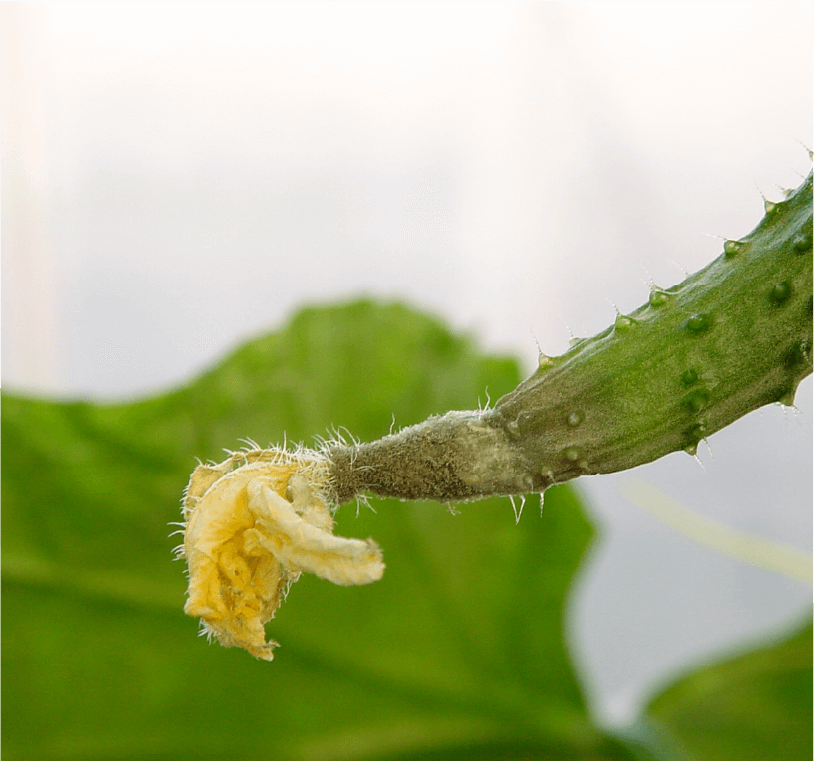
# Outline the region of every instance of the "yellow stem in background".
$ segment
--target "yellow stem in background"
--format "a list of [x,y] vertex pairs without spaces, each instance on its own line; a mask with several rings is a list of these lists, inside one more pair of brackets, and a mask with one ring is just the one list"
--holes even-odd
[[623,496],[661,522],[698,543],[708,547],[723,555],[811,584],[814,580],[812,572],[812,556],[788,546],[775,543],[737,530],[731,527],[693,512],[640,479],[626,479],[622,489]]

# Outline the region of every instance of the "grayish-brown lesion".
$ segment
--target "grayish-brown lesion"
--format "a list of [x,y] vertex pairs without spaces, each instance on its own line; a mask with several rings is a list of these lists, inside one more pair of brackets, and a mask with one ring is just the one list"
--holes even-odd
[[376,441],[353,446],[333,445],[326,452],[332,465],[337,502],[341,504],[367,491],[377,495],[408,499],[432,499],[444,502],[469,500],[497,494],[516,494],[534,490],[538,486],[531,477],[529,464],[521,451],[512,441],[502,425],[502,418],[493,411],[452,411],[407,428]]

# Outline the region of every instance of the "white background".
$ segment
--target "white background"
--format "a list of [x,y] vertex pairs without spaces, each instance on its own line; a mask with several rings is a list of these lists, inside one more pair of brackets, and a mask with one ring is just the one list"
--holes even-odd
[[[720,254],[723,239],[748,233],[762,216],[762,193],[774,200],[808,173],[812,128],[812,2],[402,3],[213,2],[7,3],[2,4],[3,152],[3,377],[6,389],[68,398],[123,399],[157,393],[190,380],[245,340],[279,327],[301,305],[365,295],[404,300],[444,317],[458,330],[475,334],[487,350],[515,354],[531,371],[539,344],[548,355],[564,352],[570,336],[595,333],[646,299],[650,282],[669,287]],[[642,478],[701,515],[810,553],[811,544],[811,379],[798,393],[798,412],[768,406],[713,437],[697,462],[681,452],[630,474],[580,480],[604,533],[573,600],[572,631],[595,712],[605,721],[625,722],[659,683],[695,660],[778,630],[810,610],[811,587],[696,545],[623,498],[625,479]]]

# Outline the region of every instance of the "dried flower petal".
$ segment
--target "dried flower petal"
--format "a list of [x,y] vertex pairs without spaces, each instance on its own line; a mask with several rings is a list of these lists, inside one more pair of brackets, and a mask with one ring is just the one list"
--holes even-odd
[[226,647],[243,647],[256,657],[271,660],[276,641],[266,642],[264,624],[272,618],[290,586],[305,571],[341,585],[366,584],[381,578],[384,568],[380,551],[372,540],[364,541],[333,536],[333,517],[325,494],[330,493],[328,461],[317,452],[302,450],[294,453],[276,449],[255,449],[235,454],[218,465],[201,465],[193,472],[184,498],[184,542],[178,553],[188,560],[189,584],[185,613],[201,617],[204,632],[217,638]]

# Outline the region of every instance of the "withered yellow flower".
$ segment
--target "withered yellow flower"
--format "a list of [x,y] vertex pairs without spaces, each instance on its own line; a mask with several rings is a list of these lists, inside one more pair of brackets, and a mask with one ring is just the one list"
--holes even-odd
[[184,609],[187,614],[200,617],[204,633],[215,636],[225,647],[242,647],[258,658],[272,660],[276,641],[266,641],[264,625],[273,617],[291,585],[305,571],[340,585],[366,584],[380,579],[384,569],[380,550],[372,540],[348,539],[332,535],[334,525],[330,504],[330,470],[325,456],[310,450],[254,449],[234,454],[218,465],[200,465],[192,474],[183,502],[183,545],[177,550],[187,560],[189,575],[188,599]]

